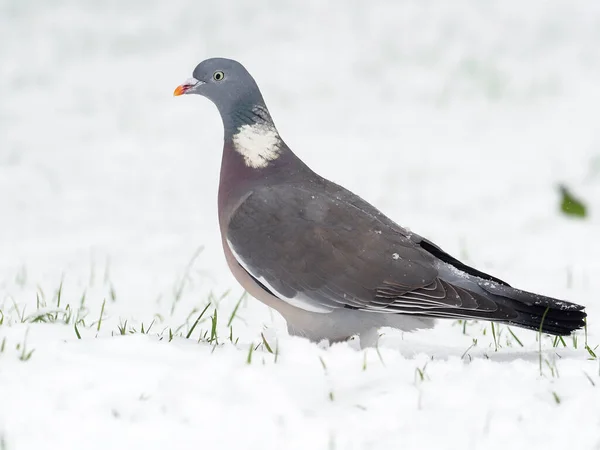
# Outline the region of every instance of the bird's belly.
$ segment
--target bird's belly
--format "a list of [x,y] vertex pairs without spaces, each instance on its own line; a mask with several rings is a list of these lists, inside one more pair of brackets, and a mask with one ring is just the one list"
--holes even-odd
[[399,329],[403,331],[413,331],[417,329],[431,328],[434,324],[434,319],[423,318],[400,314],[392,314],[343,309],[339,308],[325,314],[313,313],[301,310],[290,319],[286,318],[289,334],[303,336],[316,342],[326,339],[332,342],[344,341],[354,335],[359,335],[383,327],[389,327]]

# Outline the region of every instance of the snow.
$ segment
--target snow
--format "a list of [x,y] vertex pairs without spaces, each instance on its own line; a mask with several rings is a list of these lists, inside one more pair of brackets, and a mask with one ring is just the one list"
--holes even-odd
[[[257,80],[283,138],[315,171],[357,192],[399,223],[432,240],[450,253],[521,288],[585,304],[590,315],[587,341],[592,350],[600,341],[597,294],[600,284],[599,202],[600,4],[592,0],[569,3],[556,0],[359,2],[237,2],[57,0],[53,2],[7,0],[0,4],[0,437],[0,449],[159,448],[195,445],[210,448],[418,449],[597,448],[600,444],[600,364],[585,348],[585,333],[557,342],[543,336],[540,354],[535,333],[512,328],[523,348],[506,327],[480,323],[441,322],[436,328],[407,334],[384,328],[378,349],[360,350],[356,341],[326,347],[288,336],[283,319],[252,298],[240,298],[243,292],[227,270],[218,233],[215,204],[223,127],[213,104],[195,96],[172,98],[172,91],[202,59],[219,55],[241,60]],[[562,217],[558,210],[557,183],[564,183],[589,204],[590,216],[585,221]],[[210,305],[196,327],[192,325],[210,300]]]

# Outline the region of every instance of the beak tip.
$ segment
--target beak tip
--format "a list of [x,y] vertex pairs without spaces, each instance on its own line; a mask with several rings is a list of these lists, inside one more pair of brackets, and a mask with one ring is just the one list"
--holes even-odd
[[185,92],[185,88],[183,85],[179,85],[175,90],[174,89],[173,96],[179,96],[184,94]]

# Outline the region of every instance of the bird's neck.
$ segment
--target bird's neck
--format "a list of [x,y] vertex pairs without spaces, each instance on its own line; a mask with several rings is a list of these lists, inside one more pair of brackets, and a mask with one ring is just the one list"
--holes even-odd
[[239,199],[250,192],[257,186],[287,182],[292,182],[299,178],[309,178],[313,172],[292,152],[282,139],[277,130],[264,103],[245,108],[237,106],[233,114],[222,114],[225,130],[225,134],[221,170],[219,193],[219,213],[222,219]]
[[240,128],[246,125],[260,125],[276,129],[268,109],[261,98],[257,99],[240,100],[226,110],[221,112],[226,140],[236,134]]
[[267,108],[261,98],[260,101],[244,102],[239,102],[229,111],[222,113],[224,129],[224,136],[225,146],[240,154],[245,165],[252,169],[263,169],[273,164],[284,153],[289,150],[281,138]]
[[221,104],[219,108],[222,119],[223,120],[225,141],[227,141],[237,134],[241,127],[255,124],[275,129],[273,121],[260,91],[257,88],[249,91],[246,95],[239,97],[234,100]]

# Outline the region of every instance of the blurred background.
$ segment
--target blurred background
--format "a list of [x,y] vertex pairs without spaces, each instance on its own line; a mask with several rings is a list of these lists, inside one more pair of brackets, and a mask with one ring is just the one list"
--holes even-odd
[[[600,132],[598,126],[600,91],[600,2],[589,1],[400,1],[176,1],[1,0],[0,9],[0,302],[30,302],[36,285],[54,289],[62,279],[77,292],[96,278],[109,279],[118,315],[144,318],[170,305],[175,285],[188,266],[196,276],[194,302],[206,292],[242,292],[227,270],[221,251],[216,220],[216,197],[222,140],[221,121],[214,106],[200,97],[172,98],[172,92],[202,59],[217,56],[239,59],[257,79],[284,140],[317,172],[357,192],[401,224],[432,239],[448,251],[519,286],[591,305],[590,291],[599,287]],[[586,206],[569,217],[561,208],[561,183]]]

